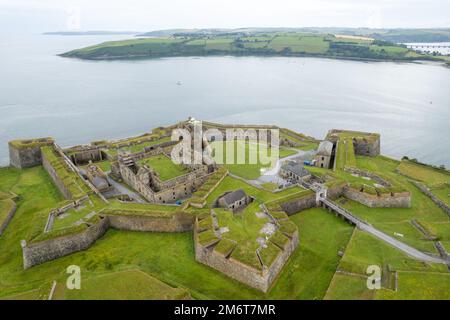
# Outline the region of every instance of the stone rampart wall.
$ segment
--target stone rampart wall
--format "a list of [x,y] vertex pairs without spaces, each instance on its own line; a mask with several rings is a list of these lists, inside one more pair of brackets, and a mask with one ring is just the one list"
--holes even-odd
[[104,218],[81,233],[61,237],[27,245],[26,243],[22,242],[23,256],[23,263],[24,269],[52,260],[89,248],[92,244],[106,232],[109,226],[109,222],[107,218]]
[[192,228],[194,221],[194,216],[181,212],[168,217],[153,217],[149,216],[127,215],[107,215],[110,223],[110,227],[118,230],[141,231],[164,232],[183,232],[192,230]]
[[17,148],[10,144],[9,145],[9,152],[10,162],[11,166],[21,169],[40,165],[42,161],[42,157],[40,147],[42,146],[38,146],[29,148]]
[[99,222],[88,227],[86,230],[79,233],[47,240],[41,242],[28,244],[22,241],[23,257],[23,263],[24,269],[80,251],[88,249],[95,241],[104,235],[108,228],[113,228],[121,230],[157,232],[182,232],[191,230],[194,222],[194,217],[186,213],[177,213],[170,217],[155,217],[149,216],[105,214]]
[[66,199],[72,199],[73,197],[71,193],[62,180],[58,175],[55,170],[51,164],[46,158],[44,155],[42,158],[42,164],[45,169],[48,173],[57,187]]
[[410,208],[411,204],[411,194],[408,192],[395,193],[391,194],[373,195],[366,193],[360,191],[349,187],[344,188],[344,196],[349,199],[353,200],[369,207],[400,208]]

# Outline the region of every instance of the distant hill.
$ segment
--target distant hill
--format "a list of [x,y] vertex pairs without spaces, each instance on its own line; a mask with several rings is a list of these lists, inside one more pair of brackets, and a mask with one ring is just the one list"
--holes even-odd
[[68,35],[66,36],[75,35],[134,35],[140,33],[137,31],[59,31],[55,32],[46,32],[42,34],[47,35]]
[[325,57],[341,59],[376,60],[398,60],[433,59],[433,57],[417,53],[401,45],[362,36],[325,33],[305,32],[293,32],[287,29],[271,29],[264,32],[262,29],[255,30],[243,29],[226,30],[214,29],[205,29],[203,30],[172,30],[172,36],[156,36],[157,33],[151,33],[152,37],[130,39],[118,41],[111,41],[88,47],[74,50],[65,53],[60,56],[94,60],[147,58],[162,57],[190,56],[232,55],[237,56],[304,56]]
[[137,34],[137,36],[154,37],[165,37],[184,34],[195,35],[213,35],[236,34],[242,34],[255,35],[263,33],[284,32],[305,32],[321,34],[338,34],[369,37],[380,40],[397,43],[420,42],[450,42],[450,28],[422,29],[379,29],[365,28],[313,27],[307,27],[303,28],[248,28],[226,29],[213,28],[209,29],[176,29],[158,30]]

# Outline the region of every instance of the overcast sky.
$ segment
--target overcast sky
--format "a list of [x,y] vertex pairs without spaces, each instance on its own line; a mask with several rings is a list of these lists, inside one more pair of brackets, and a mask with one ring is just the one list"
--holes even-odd
[[39,33],[45,31],[76,30],[126,30],[147,31],[171,28],[197,28],[218,27],[223,28],[246,27],[304,27],[309,26],[372,27],[376,28],[393,27],[450,27],[450,0],[287,0],[84,0],[0,0],[0,22],[1,32]]

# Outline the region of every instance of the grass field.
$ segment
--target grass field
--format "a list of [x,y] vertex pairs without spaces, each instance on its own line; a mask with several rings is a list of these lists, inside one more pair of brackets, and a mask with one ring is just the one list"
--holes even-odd
[[189,294],[184,289],[174,288],[139,270],[125,270],[91,277],[82,281],[80,290],[67,290],[64,283],[58,284],[54,293],[53,300],[172,300],[189,298]]
[[8,216],[14,206],[14,201],[10,199],[6,199],[4,200],[0,200],[0,226],[4,223]]
[[291,35],[288,34],[284,35],[278,35],[273,38],[270,42],[269,47],[273,49],[278,52],[288,48],[293,52],[306,53],[310,53],[315,54],[322,53],[322,54],[326,53],[329,47],[328,42],[324,41],[324,37],[319,36],[307,35]]
[[344,274],[336,273],[333,278],[331,282],[326,295],[324,298],[326,300],[372,300],[375,295],[375,291],[367,289],[367,279],[363,276],[359,276]]
[[[339,273],[336,273],[327,292],[326,299],[428,299],[432,298],[441,299],[448,299],[448,292],[450,292],[450,283],[447,279],[449,275],[445,265],[429,264],[420,262],[410,258],[396,249],[361,231],[356,230],[346,249],[346,251],[339,265],[339,270],[352,273],[352,275]],[[397,292],[384,288],[380,290],[369,290],[366,285],[366,270],[369,265],[378,265],[383,271],[387,265],[392,269],[398,270],[398,290]]]
[[166,181],[182,175],[186,174],[190,172],[190,170],[180,165],[175,164],[171,159],[163,154],[157,155],[139,160],[139,165],[147,165],[156,171],[159,175],[161,180]]
[[382,290],[377,292],[376,299],[415,300],[419,299],[422,300],[450,300],[450,274],[446,273],[434,273],[412,272],[405,272],[398,272],[398,286],[399,290],[395,292],[391,290]]
[[338,268],[344,271],[362,275],[366,275],[367,266],[376,265],[382,267],[389,264],[394,270],[407,271],[436,272],[446,273],[448,271],[445,265],[441,264],[430,264],[415,260],[409,257],[405,254],[397,249],[381,241],[369,234],[358,230],[356,230],[350,242],[347,247],[344,255]]
[[397,169],[403,174],[413,179],[423,182],[428,185],[433,185],[446,183],[450,183],[450,172],[445,170],[440,170],[432,168],[431,167],[404,160],[399,165]]
[[[296,151],[291,149],[280,147],[278,155],[271,152],[273,151],[264,144],[251,143],[247,141],[238,141],[214,142],[211,145],[213,149],[213,156],[217,163],[220,163],[225,165],[229,172],[245,179],[256,179],[262,175],[262,169],[266,169],[272,167],[278,159],[286,157],[296,153]],[[233,155],[230,151],[235,153]]]
[[[313,208],[294,215],[290,219],[298,226],[300,238],[299,248],[292,255],[290,260],[285,266],[282,273],[270,293],[270,298],[281,299],[288,296],[292,299],[322,299],[325,295],[327,289],[339,263],[338,252],[346,247],[352,233],[353,227],[330,214],[325,209]],[[320,237],[316,236],[320,229]]]
[[439,187],[436,187],[431,189],[431,192],[442,201],[448,205],[450,206],[450,186],[443,186]]

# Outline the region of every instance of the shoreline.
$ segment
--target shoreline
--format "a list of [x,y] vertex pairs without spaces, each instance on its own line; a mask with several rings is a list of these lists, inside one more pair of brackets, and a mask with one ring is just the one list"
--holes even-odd
[[132,55],[108,56],[90,57],[84,57],[77,55],[70,56],[67,52],[55,55],[64,58],[69,58],[81,60],[96,61],[120,61],[147,60],[169,58],[186,58],[193,57],[191,58],[210,57],[265,57],[270,58],[279,57],[296,58],[294,57],[303,58],[317,58],[337,60],[355,61],[364,62],[393,62],[397,63],[402,62],[409,63],[434,62],[441,64],[443,66],[449,67],[450,63],[443,60],[430,57],[398,59],[393,58],[385,59],[380,59],[345,56],[339,56],[315,54],[254,54],[256,53],[248,54],[232,54],[228,53],[206,54],[201,55],[197,54],[189,55]]

